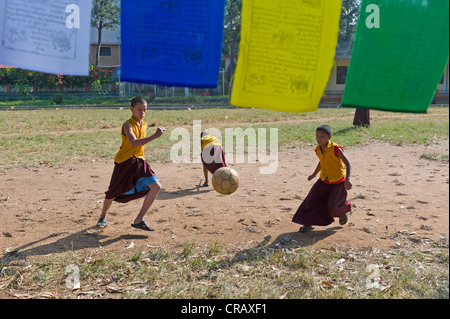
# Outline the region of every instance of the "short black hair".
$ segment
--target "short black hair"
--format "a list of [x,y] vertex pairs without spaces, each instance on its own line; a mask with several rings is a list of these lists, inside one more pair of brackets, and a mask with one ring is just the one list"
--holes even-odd
[[322,131],[328,134],[329,135],[333,134],[332,133],[332,130],[330,126],[326,125],[319,125],[321,126],[317,127],[316,132],[318,131]]
[[133,107],[137,105],[138,103],[143,104],[147,104],[147,102],[142,96],[138,96],[134,98],[133,98],[131,102],[131,106]]

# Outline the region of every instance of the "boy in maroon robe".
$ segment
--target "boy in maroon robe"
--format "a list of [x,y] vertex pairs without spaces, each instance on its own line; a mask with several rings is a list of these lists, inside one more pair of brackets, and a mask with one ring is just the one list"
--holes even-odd
[[348,221],[347,212],[351,212],[351,204],[347,199],[347,191],[351,189],[352,185],[350,181],[351,165],[340,146],[330,140],[332,131],[328,125],[321,125],[316,130],[316,138],[318,145],[315,151],[318,158],[319,162],[313,174],[308,177],[309,182],[320,172],[320,177],[313,186],[293,217],[292,221],[303,225],[299,231],[302,232],[307,232],[313,229],[313,225],[322,226],[326,226],[334,222],[334,218],[338,217],[341,225],[344,225]]
[[120,148],[115,157],[115,164],[108,190],[105,193],[105,197],[101,214],[97,224],[98,227],[106,227],[107,223],[106,218],[107,213],[113,201],[124,203],[145,196],[141,209],[131,226],[138,229],[149,231],[155,230],[145,222],[143,218],[153,203],[159,193],[162,186],[144,156],[144,146],[149,142],[161,136],[165,131],[164,127],[159,127],[153,135],[146,137],[147,124],[143,119],[147,110],[147,102],[141,97],[137,97],[132,100],[130,108],[132,114],[131,118],[124,123],[121,129],[122,143]]

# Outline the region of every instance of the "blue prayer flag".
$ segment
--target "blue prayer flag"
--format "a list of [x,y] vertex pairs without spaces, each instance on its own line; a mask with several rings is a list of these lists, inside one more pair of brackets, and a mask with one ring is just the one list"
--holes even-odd
[[127,0],[121,2],[122,66],[121,81],[198,88],[212,88],[218,86],[223,30],[225,0]]

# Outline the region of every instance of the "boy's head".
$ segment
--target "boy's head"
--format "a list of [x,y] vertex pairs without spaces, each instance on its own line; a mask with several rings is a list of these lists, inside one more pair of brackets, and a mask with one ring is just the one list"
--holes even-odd
[[132,115],[135,120],[140,121],[143,119],[147,110],[147,104],[146,100],[143,97],[139,96],[132,99],[130,109],[132,111]]
[[199,137],[203,138],[205,136],[209,135],[208,131],[206,130],[205,130],[201,132],[201,136]]
[[319,131],[321,131],[331,136],[332,135],[332,131],[330,126],[326,125],[322,125],[318,127],[317,126],[316,132]]
[[327,125],[322,125],[316,128],[316,139],[317,143],[321,146],[326,146],[331,138],[332,132],[331,127]]

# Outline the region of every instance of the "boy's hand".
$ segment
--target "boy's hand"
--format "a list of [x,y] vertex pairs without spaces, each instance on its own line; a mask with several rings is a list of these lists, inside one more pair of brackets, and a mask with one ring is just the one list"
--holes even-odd
[[155,133],[156,138],[157,137],[161,137],[160,136],[165,133],[165,128],[163,127],[158,127]]
[[349,190],[352,188],[352,182],[351,184],[350,180],[346,180],[345,182],[345,186],[344,184],[346,190],[348,191]]
[[313,174],[313,175],[308,176],[307,180],[308,178],[308,181],[310,181],[315,178],[316,175]]

